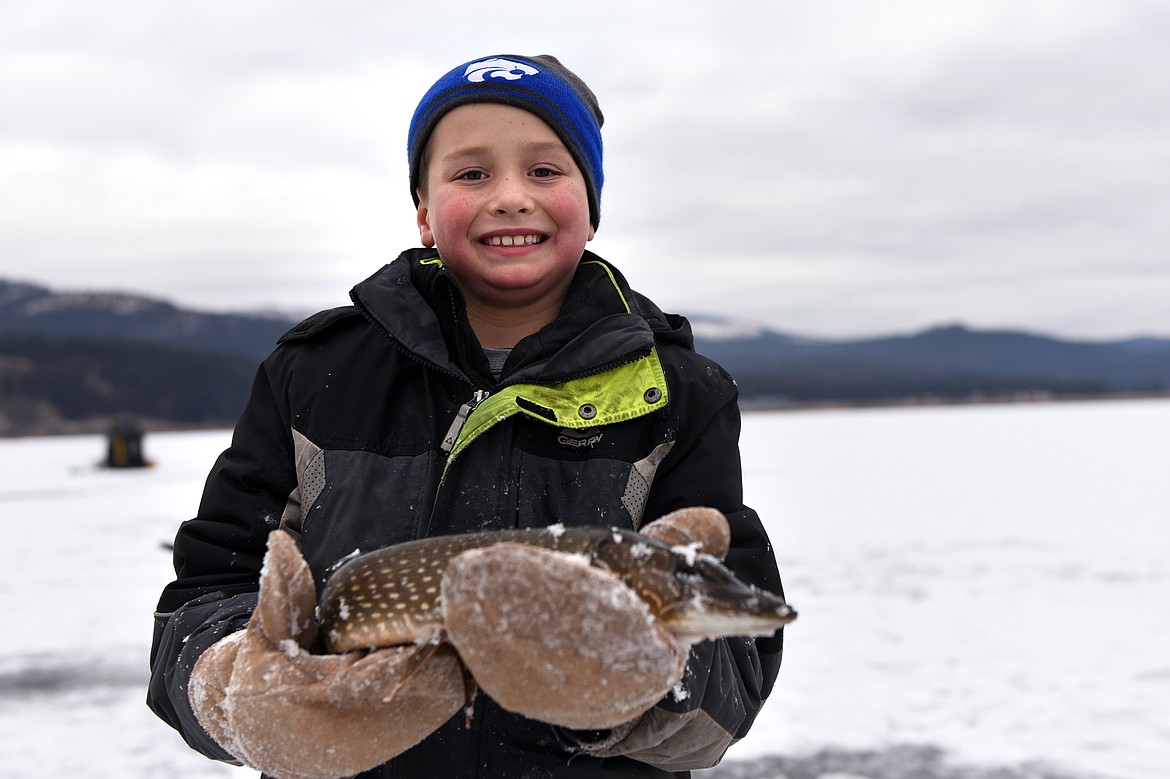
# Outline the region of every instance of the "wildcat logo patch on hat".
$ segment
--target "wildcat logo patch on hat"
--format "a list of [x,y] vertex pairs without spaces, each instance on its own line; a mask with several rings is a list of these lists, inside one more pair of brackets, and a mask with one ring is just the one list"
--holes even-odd
[[487,78],[499,78],[512,81],[520,79],[525,75],[534,75],[540,72],[537,69],[527,64],[500,58],[493,58],[468,65],[464,74],[469,82],[483,83]]

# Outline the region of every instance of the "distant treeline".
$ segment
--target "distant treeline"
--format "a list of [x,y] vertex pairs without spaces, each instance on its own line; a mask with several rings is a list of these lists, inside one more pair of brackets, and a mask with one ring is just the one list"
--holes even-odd
[[853,403],[864,404],[916,400],[962,401],[986,399],[1004,399],[1043,396],[1094,396],[1110,394],[1110,390],[1101,381],[1058,379],[1043,376],[1025,377],[1000,376],[974,373],[945,375],[914,371],[892,372],[883,370],[883,366],[832,360],[821,360],[788,365],[781,373],[744,365],[734,374],[743,399],[760,404],[771,401],[787,405],[831,403]]
[[799,339],[772,332],[729,340],[699,339],[699,349],[723,364],[735,377],[743,397],[758,402],[772,401],[795,404],[905,402],[909,400],[972,400],[1043,396],[1100,396],[1170,392],[1170,341],[1151,339],[1110,342],[1070,342],[1018,332],[980,332],[957,326],[930,329],[914,335],[849,341]]
[[101,420],[124,415],[182,427],[231,425],[243,407],[258,362],[254,359],[175,348],[164,345],[136,342],[0,335],[0,436],[72,431],[87,420]]
[[[1015,358],[979,356],[993,336],[965,331],[949,334],[964,343],[945,360],[928,358],[929,333],[906,340],[916,355],[915,360],[872,357],[883,350],[869,343],[866,355],[847,345],[810,344],[801,346],[736,342],[700,342],[700,348],[718,360],[735,375],[745,405],[865,404],[922,401],[968,401],[1044,396],[1093,396],[1170,392],[1170,352],[1158,360],[1159,353],[1121,359],[1109,349],[1070,350],[1058,364],[1035,355],[1024,360],[1017,348]],[[232,426],[242,407],[260,359],[135,341],[14,335],[0,335],[0,436],[92,431],[116,416],[131,416],[158,427]]]
[[[149,427],[231,426],[242,408],[258,364],[293,323],[291,317],[193,312],[163,301],[119,293],[57,293],[41,286],[0,280],[0,436],[97,430],[116,416],[132,416]],[[1170,394],[1170,338],[1143,338],[1103,342],[1069,341],[1016,331],[974,331],[961,326],[936,327],[909,335],[851,340],[803,339],[763,328],[739,328],[723,318],[693,318],[697,350],[721,363],[736,378],[745,406],[788,406],[996,400],[1041,397]]]

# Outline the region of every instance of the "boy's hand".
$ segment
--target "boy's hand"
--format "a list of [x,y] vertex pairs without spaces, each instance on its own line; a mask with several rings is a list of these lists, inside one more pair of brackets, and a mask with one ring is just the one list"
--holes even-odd
[[584,558],[527,545],[504,543],[463,553],[452,560],[441,583],[448,636],[480,686],[504,708],[544,722],[580,730],[607,729],[632,720],[662,699],[681,679],[689,650],[656,623],[645,603],[615,575],[590,565]]
[[[689,650],[655,622],[644,602],[614,574],[592,566],[582,558],[527,545],[499,544],[463,553],[452,560],[441,583],[448,637],[481,687],[504,708],[535,719],[577,730],[603,730],[627,723],[654,706],[681,681]],[[701,551],[721,559],[727,554],[730,538],[727,519],[715,509],[696,507],[678,510],[646,525],[640,532],[670,545],[698,545]]]
[[190,703],[202,726],[221,746],[249,766],[282,779],[327,779],[355,774],[376,767],[425,738],[461,708],[465,700],[463,674],[457,657],[449,647],[400,647],[339,655],[313,655],[307,650],[316,643],[315,590],[309,569],[290,535],[277,530],[271,534],[261,577],[258,605],[246,629],[221,640],[201,655],[190,681]]
[[670,546],[687,546],[698,543],[698,551],[722,561],[726,556],[730,546],[730,528],[726,517],[716,509],[705,507],[687,507],[667,514],[642,527],[638,532]]

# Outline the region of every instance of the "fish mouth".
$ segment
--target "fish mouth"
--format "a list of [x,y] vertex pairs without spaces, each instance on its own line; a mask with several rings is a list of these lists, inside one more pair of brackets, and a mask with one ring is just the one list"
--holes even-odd
[[767,607],[759,611],[729,610],[709,604],[693,604],[666,617],[663,621],[666,628],[681,641],[692,643],[708,639],[735,636],[764,637],[771,636],[798,616],[796,611],[784,603]]
[[736,578],[731,572],[716,560],[700,555],[687,573],[679,572],[684,596],[663,619],[664,626],[678,638],[692,643],[704,639],[735,636],[771,636],[797,617],[797,612],[787,603],[782,595],[761,589]]

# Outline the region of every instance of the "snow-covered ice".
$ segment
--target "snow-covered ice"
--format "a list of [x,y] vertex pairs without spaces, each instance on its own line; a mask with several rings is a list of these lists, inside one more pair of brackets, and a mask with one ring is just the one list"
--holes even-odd
[[188,750],[182,740],[145,708],[145,682],[154,607],[162,587],[173,577],[170,556],[160,545],[170,541],[179,522],[194,512],[210,465],[231,438],[225,431],[146,436],[146,455],[159,464],[148,470],[106,471],[93,466],[104,457],[105,443],[101,436],[0,440],[0,597],[4,626],[0,631],[0,775],[8,779],[75,777],[173,777],[181,779],[257,774],[216,764]]
[[[765,413],[745,415],[743,446],[746,499],[765,517],[798,619],[787,631],[785,661],[774,693],[750,734],[711,776],[822,777],[918,776],[1051,776],[1161,779],[1170,775],[1170,486],[1170,399],[1098,403]],[[0,775],[6,779],[73,777],[248,777],[256,773],[212,763],[190,751],[143,703],[153,606],[173,570],[163,544],[195,509],[206,473],[229,437],[228,431],[148,435],[145,449],[158,466],[145,471],[97,471],[105,442],[97,436],[0,440],[0,614]]]
[[1001,765],[1038,763],[1123,779],[1170,777],[1170,440],[1170,400],[813,412],[747,417],[743,445],[746,497],[765,516],[790,598],[802,616],[787,629],[785,660],[775,692],[749,736],[730,753],[731,760],[771,752],[803,753],[829,746],[859,750],[898,744],[935,745],[963,763]]

